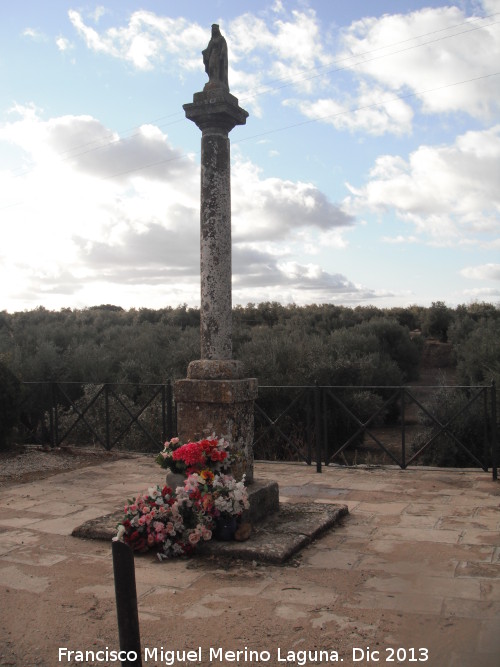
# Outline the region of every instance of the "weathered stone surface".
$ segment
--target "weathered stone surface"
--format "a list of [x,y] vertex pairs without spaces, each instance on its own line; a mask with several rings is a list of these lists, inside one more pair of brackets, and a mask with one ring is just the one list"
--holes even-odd
[[212,35],[206,49],[202,51],[203,59],[205,70],[209,76],[209,81],[205,86],[204,90],[221,87],[225,90],[229,91],[228,78],[228,51],[226,41],[220,32],[219,24],[212,24]]
[[200,243],[201,297],[201,359],[232,359],[232,313],[231,218],[230,145],[228,134],[235,125],[244,124],[248,113],[239,107],[237,98],[221,89],[194,94],[194,103],[184,105],[186,117],[194,122],[202,130],[201,151]]
[[[207,555],[273,563],[283,563],[302,548],[321,536],[325,531],[337,524],[348,512],[347,506],[315,503],[281,504],[277,513],[273,513],[261,522],[255,525],[249,539],[243,542],[220,542],[212,540],[204,545],[202,553]],[[123,512],[119,511],[94,520],[88,521],[74,530],[72,535],[79,538],[111,540],[116,533],[116,525],[123,519]]]
[[244,376],[244,367],[242,361],[234,360],[202,359],[189,362],[187,375],[188,379],[211,379],[215,380],[222,379],[242,379]]
[[273,514],[254,528],[254,532],[246,542],[224,542],[210,541],[204,545],[204,553],[232,558],[273,563],[283,563],[311,542],[321,536],[323,532],[332,527],[348,514],[348,508],[344,505],[323,505],[315,504],[280,504],[278,513]]
[[201,160],[201,198],[200,213],[201,227],[200,242],[201,308],[201,356],[205,359],[232,359],[232,301],[231,284],[232,276],[231,253],[231,221],[229,140],[226,134],[207,129],[202,135]]
[[252,401],[257,398],[258,390],[257,380],[252,378],[229,380],[199,380],[185,379],[176,381],[174,385],[175,399],[177,404],[182,403],[215,403],[213,404],[225,403],[229,404],[248,401]]
[[214,434],[226,437],[231,441],[238,451],[238,460],[231,470],[236,479],[241,479],[244,473],[249,484],[253,481],[253,442],[254,424],[253,419],[254,401],[257,395],[257,381],[253,379],[229,380],[195,380],[187,379],[177,381],[174,388],[177,407],[177,415],[178,435],[182,441],[197,440]]
[[116,535],[118,525],[124,518],[124,514],[123,510],[118,510],[114,512],[98,518],[87,521],[73,529],[72,536],[85,539],[110,540]]
[[221,128],[228,134],[236,125],[244,125],[248,116],[248,112],[240,107],[237,98],[228,92],[220,88],[216,88],[206,90],[202,92],[198,92],[193,95],[193,102],[182,105],[187,118],[195,123],[202,132],[209,128]]
[[248,493],[250,506],[249,510],[244,513],[242,520],[247,521],[255,525],[266,518],[279,511],[279,487],[277,482],[271,482],[254,479],[253,483],[248,489]]
[[200,256],[200,275],[201,295],[200,320],[201,359],[190,364],[187,379],[176,383],[177,420],[178,434],[182,441],[197,440],[212,434],[227,437],[238,450],[238,459],[231,472],[238,480],[245,474],[248,482],[253,481],[253,402],[257,394],[257,380],[243,380],[243,366],[232,359],[232,310],[231,215],[230,150],[229,132],[237,125],[244,125],[249,114],[239,106],[237,98],[230,94],[227,78],[227,47],[218,27],[215,23],[212,27],[212,38],[203,53],[204,65],[210,80],[202,92],[194,93],[193,102],[183,106],[187,118],[196,124],[201,131]]

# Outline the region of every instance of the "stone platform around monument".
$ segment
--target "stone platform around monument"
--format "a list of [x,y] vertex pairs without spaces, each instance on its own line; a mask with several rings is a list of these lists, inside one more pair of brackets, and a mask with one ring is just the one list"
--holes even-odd
[[[339,522],[348,512],[347,506],[342,504],[300,503],[278,503],[278,483],[255,480],[249,489],[250,504],[249,519],[254,527],[249,539],[243,542],[211,540],[203,545],[199,555],[281,564]],[[74,537],[86,539],[111,540],[116,534],[118,524],[123,518],[123,510],[115,512],[83,523],[71,532]]]

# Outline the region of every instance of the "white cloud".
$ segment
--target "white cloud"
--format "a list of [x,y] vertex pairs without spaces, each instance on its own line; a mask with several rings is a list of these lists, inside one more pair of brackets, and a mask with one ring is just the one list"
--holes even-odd
[[381,239],[385,243],[397,245],[406,244],[408,243],[413,244],[419,240],[414,236],[408,236],[398,235],[395,237],[388,237],[386,236]]
[[152,69],[156,64],[164,61],[167,54],[176,56],[178,64],[182,67],[187,63],[187,69],[195,53],[199,54],[200,49],[207,44],[207,31],[183,18],[173,19],[169,17],[161,17],[150,11],[140,10],[133,12],[126,27],[110,28],[101,33],[85,23],[81,13],[75,10],[69,10],[68,15],[73,26],[84,39],[89,49],[131,62],[136,69],[145,70]]
[[250,162],[237,161],[233,166],[232,189],[232,198],[234,237],[236,241],[260,240],[261,241],[282,239],[297,230],[311,227],[324,232],[335,229],[348,227],[353,224],[353,218],[338,206],[330,202],[322,192],[310,183],[272,178],[262,178],[260,169]]
[[56,44],[58,49],[62,52],[66,51],[72,48],[73,46],[67,38],[60,36],[56,39]]
[[[457,6],[445,6],[398,14],[385,14],[380,17],[366,17],[353,23],[340,33],[340,49],[326,58],[321,32],[315,35],[322,55],[315,63],[316,71],[309,71],[310,63],[302,68],[304,84],[299,96],[285,100],[284,104],[296,107],[305,117],[329,124],[341,131],[362,132],[377,136],[387,133],[401,135],[411,133],[416,108],[427,114],[464,113],[487,122],[496,118],[500,109],[500,78],[496,64],[500,59],[500,32],[497,16],[480,17],[499,10],[491,3],[478,6],[479,15],[469,17]],[[320,98],[313,98],[313,88],[305,85],[320,81],[322,93]],[[286,76],[297,77],[297,72],[290,68]],[[352,91],[346,92],[346,80]]]
[[[434,8],[426,8],[405,14],[386,14],[379,18],[365,18],[352,24],[343,34],[344,51],[338,55],[342,58],[354,57],[352,69],[363,79],[382,85],[386,90],[401,93],[416,93],[426,113],[465,112],[477,118],[490,118],[499,111],[500,89],[500,77],[485,79],[458,86],[446,87],[454,83],[483,76],[497,71],[496,63],[500,60],[500,34],[497,17],[478,20],[478,17],[467,18],[463,11],[454,5]],[[484,8],[491,12],[493,6]]]
[[[327,31],[312,8],[286,10],[281,2],[258,14],[248,11],[222,26],[230,51],[230,86],[257,117],[263,115],[260,97],[265,93],[277,95],[282,88],[293,86],[297,96],[286,101],[308,118],[320,118],[339,130],[362,131],[377,136],[387,133],[401,135],[411,132],[414,111],[411,102],[397,97],[415,96],[425,114],[464,112],[477,118],[491,119],[500,109],[500,75],[481,79],[497,70],[494,63],[500,59],[500,31],[494,18],[479,18],[486,12],[493,12],[493,2],[483,4],[485,10],[470,18],[457,6],[430,7],[407,13],[368,17],[353,23],[340,34],[340,48],[335,54],[329,46]],[[168,66],[179,74],[200,69],[200,51],[205,47],[209,37],[207,28],[183,18],[172,18],[144,10],[137,10],[131,14],[127,24],[100,31],[86,22],[81,12],[71,9],[68,13],[71,22],[90,49],[128,62],[137,69],[149,70],[159,65]],[[335,74],[338,69],[349,70],[354,80],[352,95],[343,91]],[[312,98],[316,90],[322,90],[321,98]],[[99,15],[88,15],[96,23]],[[469,83],[453,85],[470,79]]]
[[[294,80],[297,87],[303,90],[313,90],[313,81],[303,73],[324,63],[330,59],[322,45],[321,27],[313,9],[293,10],[285,15],[282,7],[278,2],[264,17],[248,12],[221,26],[229,44],[230,56],[229,82],[238,95],[243,91],[252,91],[240,100],[247,101],[256,115],[261,114],[258,96],[265,90],[273,90],[281,79]],[[86,22],[81,12],[70,9],[68,13],[71,22],[89,49],[129,62],[137,69],[149,70],[162,63],[177,69],[179,73],[201,69],[200,52],[207,44],[210,30],[183,18],[174,19],[166,16],[160,16],[151,11],[139,10],[132,13],[127,25],[109,28],[100,32]],[[277,80],[270,87],[262,88],[263,78]]]
[[228,27],[228,33],[231,43],[231,51],[238,62],[244,59],[262,57],[271,53],[275,55],[274,74],[279,75],[283,74],[282,68],[286,65],[288,75],[296,71],[303,76],[303,71],[327,60],[322,44],[321,29],[314,10],[310,9],[302,11],[293,10],[288,19],[280,18],[274,16],[262,18],[248,12],[231,21]]
[[470,131],[458,137],[453,145],[421,146],[409,156],[408,161],[399,156],[385,155],[379,157],[370,172],[368,182],[361,188],[350,188],[352,196],[345,202],[345,208],[354,213],[364,209],[379,211],[394,210],[400,218],[414,225],[417,232],[427,236],[431,242],[439,244],[472,243],[489,245],[499,237],[500,192],[498,186],[500,179],[500,124],[483,131]]
[[47,36],[40,30],[38,28],[28,27],[22,32],[23,36],[27,37],[34,40],[34,41],[41,42],[47,41]]
[[98,23],[100,20],[107,12],[106,8],[102,6],[98,6],[94,11],[92,17],[95,23]]
[[[16,294],[28,307],[42,295],[49,307],[61,307],[69,302],[76,304],[101,302],[106,291],[124,305],[159,305],[162,300],[197,303],[199,298],[199,166],[172,146],[167,136],[154,125],[143,126],[131,137],[121,137],[90,116],[63,116],[43,121],[40,111],[32,106],[15,108],[19,117],[0,127],[0,140],[20,149],[30,167],[16,175],[0,171],[3,215],[9,234],[2,240],[3,270],[13,277]],[[314,264],[301,264],[294,247],[301,247],[301,234],[330,241],[331,246],[342,247],[342,232],[355,222],[313,185],[304,182],[262,177],[260,170],[248,161],[235,160],[232,178],[234,244],[233,270],[238,296],[253,300],[255,291],[267,288],[299,297],[306,293],[328,300],[341,293],[351,300],[372,293],[351,283],[346,277],[331,273]]]
[[289,106],[296,106],[308,119],[319,120],[332,125],[339,130],[348,130],[352,132],[364,131],[372,135],[379,136],[388,132],[398,135],[409,133],[412,125],[413,112],[410,106],[402,100],[392,97],[379,87],[369,87],[365,82],[361,82],[357,96],[344,95],[341,102],[331,98],[321,99],[314,101],[285,100],[285,104]]
[[468,267],[462,269],[461,273],[464,277],[479,280],[500,280],[500,264],[488,263],[488,264],[476,266]]
[[500,296],[500,289],[492,288],[478,288],[474,289],[463,290],[463,296],[476,301],[480,299],[486,301],[492,301],[498,299]]
[[235,246],[233,263],[242,268],[235,271],[233,277],[233,302],[240,303],[275,300],[287,303],[305,304],[315,302],[333,302],[337,301],[357,303],[367,300],[375,300],[382,296],[375,291],[355,284],[342,274],[332,274],[315,263],[303,264],[294,260],[279,258],[271,254],[248,247]]

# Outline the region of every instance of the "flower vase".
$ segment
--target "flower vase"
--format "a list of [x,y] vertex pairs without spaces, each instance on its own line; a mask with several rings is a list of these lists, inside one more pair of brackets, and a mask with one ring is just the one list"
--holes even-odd
[[176,473],[169,469],[166,475],[166,485],[175,491],[178,486],[184,487],[184,483],[186,476],[182,473]]
[[220,516],[215,521],[214,536],[216,540],[223,541],[229,541],[234,540],[234,536],[238,525],[237,518],[233,516],[226,517]]

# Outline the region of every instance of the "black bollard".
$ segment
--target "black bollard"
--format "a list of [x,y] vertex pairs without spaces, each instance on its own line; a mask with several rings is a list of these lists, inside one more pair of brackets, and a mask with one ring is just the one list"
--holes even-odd
[[134,556],[131,548],[126,544],[120,541],[112,541],[112,550],[118,627],[121,656],[125,657],[121,662],[122,667],[142,667],[140,633],[139,628],[138,609],[135,576]]

